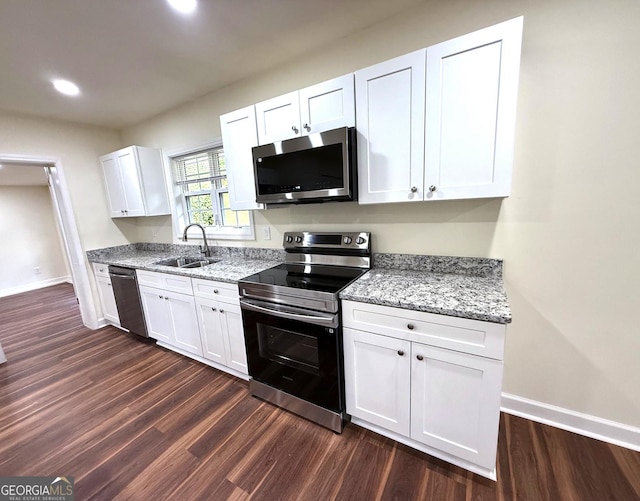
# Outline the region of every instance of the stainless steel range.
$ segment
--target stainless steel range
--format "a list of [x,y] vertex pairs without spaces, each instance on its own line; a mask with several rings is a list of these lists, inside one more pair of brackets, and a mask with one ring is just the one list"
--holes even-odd
[[338,294],[346,286],[371,268],[371,238],[369,233],[287,232],[284,237],[285,263],[239,280],[240,303],[245,331],[250,379],[250,390],[253,395],[280,406],[337,432],[342,432],[346,416],[344,396],[342,332]]

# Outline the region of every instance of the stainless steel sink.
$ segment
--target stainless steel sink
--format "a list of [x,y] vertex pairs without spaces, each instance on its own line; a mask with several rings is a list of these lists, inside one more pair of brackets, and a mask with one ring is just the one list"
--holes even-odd
[[216,258],[202,257],[192,257],[182,256],[180,257],[170,258],[155,262],[154,265],[158,265],[165,266],[181,268],[197,268],[207,266],[215,263],[221,260]]

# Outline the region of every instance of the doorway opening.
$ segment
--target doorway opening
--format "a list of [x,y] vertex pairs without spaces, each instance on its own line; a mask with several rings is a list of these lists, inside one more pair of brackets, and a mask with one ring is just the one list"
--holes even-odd
[[14,155],[6,155],[0,154],[0,165],[9,165],[18,167],[22,169],[44,169],[53,207],[53,214],[58,226],[64,252],[84,325],[92,329],[98,328],[98,323],[84,253],[81,245],[75,217],[72,208],[68,189],[62,165],[59,159],[50,157]]

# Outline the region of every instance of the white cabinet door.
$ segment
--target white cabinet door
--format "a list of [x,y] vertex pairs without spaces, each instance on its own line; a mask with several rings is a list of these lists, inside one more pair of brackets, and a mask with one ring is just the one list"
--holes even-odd
[[119,317],[112,287],[111,280],[107,277],[101,276],[97,276],[96,279],[104,318],[109,321],[118,325],[119,325]]
[[126,216],[130,217],[141,216],[145,216],[145,208],[140,179],[138,161],[134,147],[129,147],[116,152],[116,156],[118,163],[122,180],[125,203]]
[[123,217],[126,204],[119,166],[117,157],[114,153],[100,158],[101,163],[105,180],[105,184],[111,217]]
[[427,48],[426,117],[426,163],[424,192],[427,200],[509,196],[510,192],[522,28],[521,17]]
[[298,91],[296,91],[255,104],[259,145],[267,144],[282,140],[301,136],[300,112],[299,105]]
[[345,389],[347,413],[394,432],[408,436],[410,429],[410,410],[411,342],[350,329],[344,327]]
[[140,295],[147,329],[149,336],[159,341],[173,344],[173,324],[171,316],[171,311],[168,306],[166,296],[164,291],[144,286],[139,286]]
[[223,330],[218,302],[212,300],[200,298],[195,299],[203,347],[203,356],[209,360],[219,363],[223,365],[227,365],[227,360]]
[[426,50],[424,49],[355,72],[356,114],[358,153],[359,204],[416,201],[423,200],[425,84],[425,66]]
[[236,210],[261,209],[263,205],[256,202],[256,195],[252,153],[251,148],[257,146],[258,142],[255,109],[253,105],[220,116],[221,130],[226,163],[230,203],[231,209]]
[[502,362],[472,355],[413,343],[411,358],[411,438],[432,447],[491,470],[495,467],[499,419],[502,372]]
[[172,345],[183,350],[197,355],[202,356],[203,352],[197,318],[195,303],[193,296],[172,292],[164,291],[163,295],[168,298],[171,315],[171,321],[173,336]]
[[341,127],[355,127],[354,74],[349,74],[312,86],[299,90],[301,133],[306,134],[321,132]]
[[224,303],[219,303],[219,308],[225,339],[227,346],[227,366],[247,375],[248,373],[246,349],[242,319],[240,306],[234,304]]

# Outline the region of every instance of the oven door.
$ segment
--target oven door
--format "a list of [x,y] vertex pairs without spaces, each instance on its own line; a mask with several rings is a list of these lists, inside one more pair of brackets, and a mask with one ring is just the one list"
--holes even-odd
[[249,373],[255,380],[327,409],[339,412],[344,410],[343,388],[341,362],[341,333],[338,314],[315,312],[295,307],[284,306],[257,300],[243,298],[240,302],[243,320],[247,352]]

